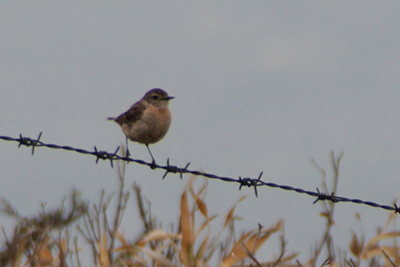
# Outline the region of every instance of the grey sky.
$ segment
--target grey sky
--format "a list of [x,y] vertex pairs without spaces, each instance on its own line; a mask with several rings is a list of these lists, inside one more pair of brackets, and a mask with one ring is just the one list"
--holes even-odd
[[[173,116],[172,126],[166,138],[151,148],[158,163],[165,163],[168,156],[173,164],[183,166],[190,161],[192,168],[226,176],[256,176],[264,170],[264,180],[313,190],[321,185],[321,176],[309,161],[313,158],[329,171],[329,154],[332,149],[338,153],[345,149],[338,194],[388,204],[398,197],[400,126],[397,115],[400,110],[400,5],[398,1],[167,1],[67,1],[1,1],[0,6],[0,78],[2,82],[0,104],[0,135],[36,137],[43,130],[42,141],[88,149],[95,147],[112,152],[125,139],[118,126],[104,118],[119,115],[151,88],[159,87],[176,97],[170,104]],[[95,158],[62,151],[38,149],[33,158],[27,148],[16,149],[18,144],[0,141],[1,157],[0,194],[16,205],[23,214],[33,214],[38,211],[40,202],[56,203],[75,186],[83,191],[86,198],[96,201],[100,189],[116,190],[116,173],[105,161],[95,165]],[[303,252],[302,257],[307,258],[323,226],[323,219],[318,217],[321,207],[312,204],[313,198],[269,188],[260,188],[258,199],[249,188],[238,192],[238,186],[210,180],[208,203],[214,203],[212,214],[226,212],[241,195],[250,194],[239,206],[237,212],[246,219],[240,224],[241,230],[256,227],[258,222],[268,227],[283,217],[290,249]],[[161,173],[130,163],[127,172],[128,186],[136,181],[153,204],[153,209],[165,223],[177,220],[179,195],[188,181],[172,175],[163,181]],[[351,228],[359,229],[353,215],[360,211],[369,238],[373,236],[375,227],[383,224],[389,213],[382,210],[347,204],[338,204],[336,208],[337,230],[343,245],[348,243]],[[134,158],[150,160],[146,147],[131,143],[130,148]],[[125,220],[133,220],[136,214],[132,207]],[[0,216],[0,225],[7,225],[9,221]],[[270,256],[278,250],[264,252]],[[133,237],[136,229],[129,229]]]

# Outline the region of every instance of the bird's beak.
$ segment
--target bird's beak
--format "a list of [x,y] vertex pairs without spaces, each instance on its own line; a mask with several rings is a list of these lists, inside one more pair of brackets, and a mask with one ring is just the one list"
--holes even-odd
[[161,100],[166,100],[167,101],[171,100],[175,98],[174,96],[169,96],[164,98]]

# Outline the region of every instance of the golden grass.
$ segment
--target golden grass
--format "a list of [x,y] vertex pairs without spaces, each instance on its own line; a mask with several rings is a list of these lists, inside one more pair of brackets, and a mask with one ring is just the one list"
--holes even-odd
[[[180,198],[179,213],[179,221],[169,229],[162,228],[161,223],[156,221],[150,209],[150,203],[145,201],[139,186],[135,185],[133,189],[126,191],[124,181],[125,166],[119,169],[119,189],[116,199],[116,212],[113,218],[106,214],[110,207],[112,196],[108,197],[102,192],[99,202],[95,204],[86,212],[83,204],[76,199],[76,193],[73,194],[72,207],[79,207],[78,212],[74,210],[66,211],[64,205],[54,213],[42,211],[39,215],[32,218],[26,218],[19,215],[10,203],[3,201],[0,211],[17,219],[12,239],[8,239],[5,232],[6,240],[0,254],[0,266],[20,267],[25,266],[82,266],[81,254],[92,255],[93,266],[105,267],[140,266],[163,266],[172,267],[179,266],[190,267],[213,266],[231,267],[236,266],[246,267],[255,266],[283,267],[300,266],[400,266],[400,255],[397,240],[400,235],[400,231],[395,230],[396,214],[391,213],[383,227],[378,229],[376,236],[366,241],[364,233],[357,235],[354,230],[349,233],[352,237],[347,249],[333,247],[333,237],[329,231],[335,226],[334,219],[334,203],[322,203],[323,211],[319,214],[326,222],[325,230],[321,234],[321,239],[315,247],[308,245],[313,252],[305,263],[301,263],[297,253],[288,253],[287,244],[284,234],[284,221],[280,220],[272,226],[265,227],[260,224],[253,229],[245,229],[237,239],[236,236],[235,221],[241,219],[235,212],[236,208],[247,196],[243,196],[224,214],[210,216],[210,208],[205,198],[207,190],[207,179],[201,186],[197,186],[196,177],[191,177]],[[131,190],[135,193],[143,228],[139,237],[135,239],[124,235],[119,228]],[[277,246],[279,254],[264,262],[259,261],[257,255],[268,241]],[[332,164],[334,171],[334,188],[338,187],[339,165],[342,154],[336,159],[332,153]],[[328,188],[325,183],[326,172],[314,162],[324,177],[324,189]],[[70,227],[75,224],[78,217],[82,217],[76,231]],[[223,223],[219,228],[214,220],[219,216]],[[274,235],[279,238],[280,243],[269,240]],[[82,247],[77,244],[83,240],[88,244]],[[356,218],[362,227],[360,215],[356,214]]]

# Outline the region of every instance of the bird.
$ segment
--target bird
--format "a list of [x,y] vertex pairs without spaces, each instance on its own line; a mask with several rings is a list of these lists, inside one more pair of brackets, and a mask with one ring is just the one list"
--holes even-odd
[[171,113],[168,107],[170,101],[176,97],[169,96],[167,92],[159,88],[154,88],[149,91],[137,102],[131,106],[128,110],[117,117],[108,117],[107,120],[113,120],[119,125],[126,136],[126,146],[127,148],[126,153],[129,158],[130,155],[128,145],[128,139],[134,142],[146,145],[152,159],[151,167],[154,169],[156,165],[155,160],[149,147],[150,144],[156,143],[165,137],[169,129],[171,122]]

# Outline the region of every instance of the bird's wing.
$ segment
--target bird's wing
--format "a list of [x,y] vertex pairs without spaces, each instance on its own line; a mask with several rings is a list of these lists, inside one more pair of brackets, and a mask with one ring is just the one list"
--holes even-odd
[[133,123],[139,120],[140,120],[143,115],[144,111],[146,108],[146,107],[143,103],[139,102],[138,102],[131,106],[129,110],[122,114],[117,118],[115,120],[117,123],[121,125],[125,123]]

